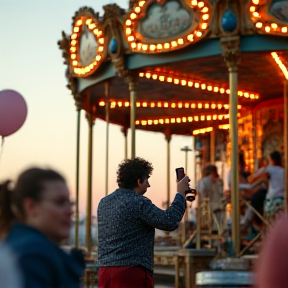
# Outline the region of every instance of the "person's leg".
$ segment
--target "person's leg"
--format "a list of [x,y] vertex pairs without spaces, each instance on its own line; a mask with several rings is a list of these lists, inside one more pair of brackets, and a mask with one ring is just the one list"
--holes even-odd
[[260,189],[253,194],[251,198],[251,204],[262,216],[263,214],[264,202],[266,197],[267,191],[266,189]]
[[99,288],[153,288],[154,285],[153,276],[143,268],[140,266],[120,266],[118,267],[105,267],[99,269],[98,278],[98,284]]
[[254,213],[251,207],[248,207],[245,212],[245,214],[241,220],[240,225],[241,225],[241,229],[245,230],[246,229],[247,229],[251,222],[254,215]]
[[[251,201],[251,205],[256,209],[259,214],[263,216],[264,212],[264,204],[267,192],[267,189],[261,189],[257,191],[252,195]],[[260,225],[262,224],[262,222],[260,218],[256,215],[255,214],[254,221],[255,219],[255,224]]]

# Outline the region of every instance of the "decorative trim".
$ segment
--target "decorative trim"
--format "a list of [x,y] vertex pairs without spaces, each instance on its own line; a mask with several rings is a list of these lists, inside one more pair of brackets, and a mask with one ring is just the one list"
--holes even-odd
[[[107,49],[107,45],[102,27],[95,14],[91,12],[91,10],[85,9],[78,12],[74,19],[73,28],[73,32],[69,39],[71,39],[70,46],[70,63],[71,69],[74,75],[78,77],[86,77],[94,73],[106,57]],[[85,65],[81,65],[79,52],[80,48],[80,38],[82,33],[84,29],[88,29],[85,31],[92,33],[95,38],[97,42],[97,47],[95,53],[95,57],[91,63]]]
[[[214,115],[208,114],[210,115],[197,115],[182,117],[174,117],[170,118],[168,117],[164,117],[157,119],[139,119],[135,121],[135,125],[138,126],[155,125],[178,124],[190,122],[208,121],[225,120],[229,119],[229,114]],[[240,117],[240,113],[238,113],[236,117]]]
[[[139,75],[140,78],[145,78],[162,82],[165,82],[173,84],[178,85],[199,89],[201,89],[205,91],[223,94],[230,94],[230,90],[228,88],[226,89],[220,85],[211,84],[202,82],[194,79],[190,79],[186,77],[180,75],[176,75],[172,73],[168,73],[155,71],[148,71],[144,72],[140,72]],[[239,89],[238,94],[239,97],[249,98],[252,100],[259,99],[259,94],[254,92],[240,91]],[[225,59],[228,57],[228,50],[231,52],[230,42],[225,42],[226,48],[224,55]],[[236,51],[232,50],[236,53]],[[231,39],[231,37],[228,38]]]
[[270,8],[274,1],[270,0],[250,0],[250,6],[249,8],[250,16],[255,26],[259,33],[268,34],[272,34],[282,36],[288,36],[288,26],[285,22],[278,19],[272,15],[269,11]]
[[237,70],[237,66],[240,61],[240,37],[238,36],[232,36],[230,37],[225,37],[221,38],[220,42],[222,47],[222,54],[225,60],[230,71],[231,72],[236,72]]
[[[223,111],[223,109],[229,110],[229,104],[226,102],[225,104],[223,100],[221,103],[217,101],[213,102],[214,101],[180,101],[176,102],[172,101],[173,102],[163,101],[137,101],[136,103],[136,107],[139,108],[158,108],[171,109],[169,108],[176,109],[197,109],[203,111],[205,111],[205,109],[211,109],[216,110]],[[110,100],[110,108],[113,109],[117,107],[118,108],[129,108],[130,106],[130,102],[128,101],[120,101]],[[101,99],[98,103],[99,107],[105,107],[106,105],[106,101]],[[240,109],[242,108],[242,105],[237,105],[237,108]]]
[[158,3],[163,6],[168,0],[141,0],[135,4],[128,14],[124,26],[124,34],[131,50],[135,52],[148,53],[156,53],[167,52],[180,49],[203,38],[207,33],[211,16],[211,10],[209,2],[206,0],[199,1],[195,0],[190,1],[178,0],[186,11],[189,9],[193,13],[198,13],[199,17],[199,22],[197,23],[191,24],[189,29],[175,37],[168,39],[162,39],[146,38],[137,31],[140,21],[145,18],[149,7],[155,3]]
[[288,80],[288,72],[287,68],[283,62],[282,62],[280,58],[276,52],[272,52],[271,54],[273,58],[278,65],[283,74],[285,79]]

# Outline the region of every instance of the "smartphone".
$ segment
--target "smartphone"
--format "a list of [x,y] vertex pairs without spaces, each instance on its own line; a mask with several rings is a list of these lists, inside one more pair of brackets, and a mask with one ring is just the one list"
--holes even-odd
[[180,167],[175,169],[176,170],[176,174],[177,180],[178,181],[182,180],[185,176],[185,172],[183,167]]
[[[188,186],[186,191],[185,192],[185,197],[186,201],[187,201],[191,202],[195,200],[196,194],[196,189],[191,188]],[[185,176],[185,171],[183,167],[181,167],[174,169],[176,170],[176,174],[177,180],[178,181],[182,180],[186,175]],[[188,181],[190,182],[190,178]]]

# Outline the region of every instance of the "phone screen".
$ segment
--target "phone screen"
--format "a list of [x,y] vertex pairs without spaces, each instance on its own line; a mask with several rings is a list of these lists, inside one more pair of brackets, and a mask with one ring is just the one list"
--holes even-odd
[[181,168],[176,168],[176,176],[178,181],[179,181],[185,177],[185,172],[183,167],[179,167]]

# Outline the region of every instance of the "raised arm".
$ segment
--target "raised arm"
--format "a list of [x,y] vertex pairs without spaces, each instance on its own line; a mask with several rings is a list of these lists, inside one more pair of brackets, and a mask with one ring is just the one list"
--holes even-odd
[[258,182],[262,180],[267,180],[267,178],[269,175],[269,173],[263,171],[262,173],[254,174],[249,177],[248,181],[251,185],[252,184],[256,182]]
[[161,230],[170,231],[175,230],[178,226],[184,214],[186,207],[185,192],[189,187],[188,183],[189,179],[186,175],[182,180],[177,183],[177,191],[180,193],[176,193],[174,200],[168,209],[164,210],[160,209],[153,204],[150,200],[143,196],[139,200],[139,208],[140,218],[146,223],[152,226]]
[[176,230],[183,216],[185,211],[186,203],[184,197],[179,193],[177,193],[174,200],[170,206],[167,210],[163,210],[155,206],[149,199],[145,197],[141,197],[139,201],[140,218],[146,223],[158,229],[166,231],[171,231]]

